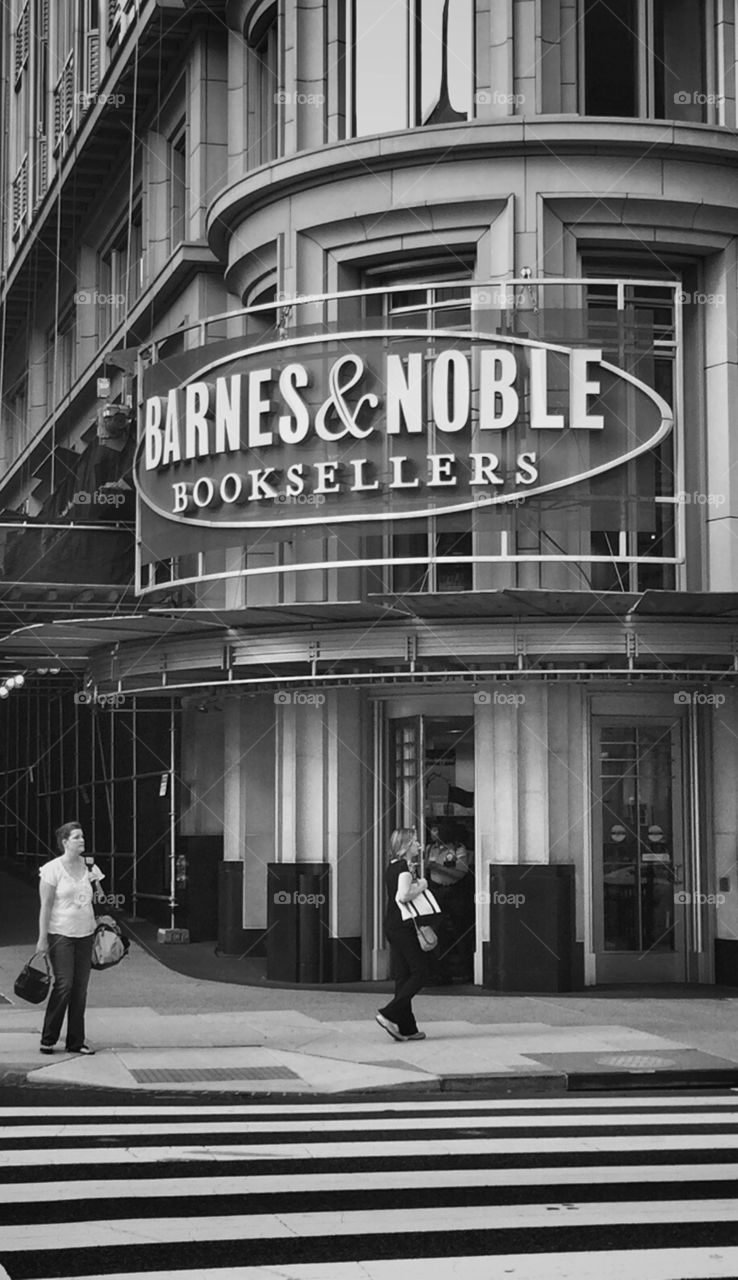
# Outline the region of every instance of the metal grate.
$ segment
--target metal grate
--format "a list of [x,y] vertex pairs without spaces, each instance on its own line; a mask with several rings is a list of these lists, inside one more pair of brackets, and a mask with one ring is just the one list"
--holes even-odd
[[630,1069],[647,1069],[663,1067],[670,1067],[676,1065],[674,1059],[661,1055],[630,1052],[625,1052],[597,1056],[596,1061],[599,1065]]
[[222,1068],[193,1068],[151,1068],[129,1069],[132,1076],[138,1083],[172,1083],[197,1081],[301,1079],[298,1074],[286,1067],[244,1067]]

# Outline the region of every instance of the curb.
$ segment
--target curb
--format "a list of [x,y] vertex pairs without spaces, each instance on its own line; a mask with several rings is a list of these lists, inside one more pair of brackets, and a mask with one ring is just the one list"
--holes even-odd
[[375,1099],[443,1095],[483,1094],[491,1098],[550,1096],[563,1097],[568,1094],[668,1090],[700,1090],[738,1088],[738,1066],[735,1071],[726,1069],[707,1070],[667,1071],[637,1069],[613,1072],[554,1072],[542,1074],[502,1073],[434,1077],[390,1086],[376,1085],[322,1093],[318,1090],[283,1093],[278,1089],[253,1091],[238,1088],[216,1092],[203,1088],[179,1088],[174,1092],[165,1085],[160,1088],[117,1087],[70,1082],[29,1082],[27,1068],[0,1070],[0,1090],[31,1092],[37,1096],[53,1093],[69,1093],[89,1101],[96,1094],[108,1102],[124,1094],[142,1103],[164,1096],[182,1101],[207,1098],[212,1105],[223,1104],[229,1099],[238,1098],[253,1101],[283,1098],[286,1105],[307,1103],[316,1098],[349,1099],[371,1097]]

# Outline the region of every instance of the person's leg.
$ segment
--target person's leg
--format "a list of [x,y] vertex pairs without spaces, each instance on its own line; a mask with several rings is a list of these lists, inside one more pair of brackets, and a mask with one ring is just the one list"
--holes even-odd
[[390,946],[391,975],[394,980],[395,990],[393,998],[385,1007],[381,1008],[378,1012],[397,1026],[397,1011],[395,1007],[398,992],[407,980],[411,972],[397,938],[394,936],[388,939]]
[[57,934],[49,934],[49,958],[54,976],[54,983],[48,1002],[40,1041],[44,1047],[51,1047],[57,1043],[68,1006],[73,985],[74,971],[74,961],[73,940]]
[[394,999],[380,1012],[397,1025],[401,1035],[411,1035],[418,1031],[411,1004],[412,997],[427,983],[429,966],[428,957],[431,953],[422,952],[412,928],[391,938],[391,944],[400,961],[398,968]]
[[93,935],[86,937],[74,939],[74,974],[68,1009],[66,1049],[72,1052],[78,1051],[85,1043],[85,1011],[88,985],[90,976]]

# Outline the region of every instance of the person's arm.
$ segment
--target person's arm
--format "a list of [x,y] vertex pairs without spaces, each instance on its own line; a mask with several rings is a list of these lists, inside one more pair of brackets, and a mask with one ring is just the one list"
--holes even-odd
[[93,909],[96,905],[100,905],[104,896],[102,890],[101,883],[104,876],[96,864],[91,868],[90,875],[92,890]]
[[406,903],[410,902],[420,895],[428,886],[427,882],[423,877],[414,881],[409,872],[406,871],[399,874],[396,896],[396,901]]
[[56,889],[54,885],[41,880],[39,888],[40,894],[39,933],[36,950],[42,952],[48,952],[48,937],[49,925]]

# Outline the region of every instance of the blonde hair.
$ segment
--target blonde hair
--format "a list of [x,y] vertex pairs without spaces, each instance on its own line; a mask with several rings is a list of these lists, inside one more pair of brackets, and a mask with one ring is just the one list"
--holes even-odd
[[417,837],[415,828],[398,828],[393,831],[390,837],[390,860],[395,860],[404,856],[409,849],[415,842]]

